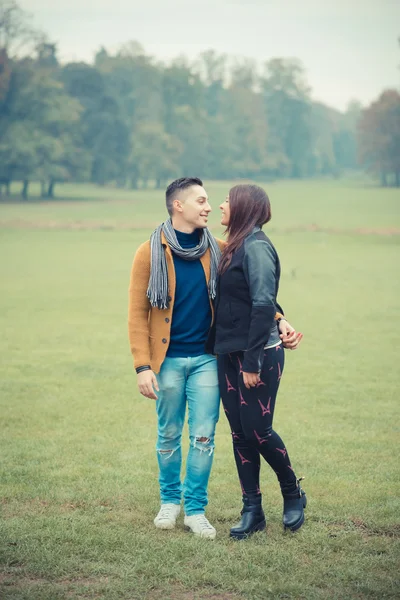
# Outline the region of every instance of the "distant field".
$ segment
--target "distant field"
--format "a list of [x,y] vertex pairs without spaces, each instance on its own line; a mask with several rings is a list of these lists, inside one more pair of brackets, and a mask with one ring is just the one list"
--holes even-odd
[[[151,522],[158,509],[154,403],[138,395],[127,339],[126,320],[129,271],[135,249],[165,216],[163,192],[153,190],[125,191],[73,185],[58,186],[56,193],[66,199],[49,202],[0,202],[0,329],[0,507],[0,600],[116,599],[131,600],[162,600],[369,599],[398,598],[400,517],[398,449],[399,439],[400,290],[399,273],[400,193],[354,182],[277,182],[267,185],[274,214],[268,231],[279,251],[283,270],[280,300],[290,320],[305,336],[300,350],[288,354],[274,425],[285,440],[297,473],[306,477],[304,483],[309,499],[306,525],[295,535],[283,535],[281,524],[281,501],[275,476],[263,467],[262,484],[268,531],[239,544],[229,540],[228,533],[240,512],[240,488],[236,479],[228,426],[222,413],[218,429],[207,516],[217,529],[217,541],[199,540],[184,532],[181,520],[175,532],[157,532]],[[215,234],[221,234],[217,211],[229,188],[228,182],[205,182],[214,209],[211,225]]]
[[[289,228],[309,228],[313,226],[342,230],[357,229],[383,229],[400,228],[400,189],[381,189],[368,182],[339,181],[283,182],[266,183],[265,187],[271,199],[273,211],[272,229],[285,230]],[[164,191],[151,189],[131,191],[109,188],[101,188],[90,185],[78,185],[67,184],[56,187],[56,201],[42,201],[33,195],[40,190],[32,184],[32,198],[25,203],[0,203],[0,226],[9,223],[13,225],[23,222],[37,226],[58,227],[108,227],[150,229],[165,216]],[[224,199],[231,185],[229,182],[204,182],[213,208],[211,227],[217,227],[219,223],[219,205]],[[15,186],[14,193],[19,189]]]

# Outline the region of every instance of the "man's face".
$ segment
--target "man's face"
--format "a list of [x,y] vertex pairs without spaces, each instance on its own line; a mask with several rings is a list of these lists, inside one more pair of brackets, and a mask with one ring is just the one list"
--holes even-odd
[[188,225],[195,228],[207,228],[208,216],[212,209],[208,201],[208,196],[204,188],[198,185],[194,185],[179,193],[179,199],[174,200],[173,204],[175,213]]

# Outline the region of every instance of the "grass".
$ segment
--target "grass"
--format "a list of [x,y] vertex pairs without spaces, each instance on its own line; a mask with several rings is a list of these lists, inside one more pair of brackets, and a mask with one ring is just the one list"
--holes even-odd
[[[280,298],[291,321],[306,335],[300,350],[288,354],[274,425],[286,442],[297,473],[306,475],[304,485],[309,498],[306,524],[295,536],[281,533],[281,502],[275,477],[264,466],[262,484],[268,521],[267,531],[242,544],[231,541],[227,535],[240,510],[240,490],[235,473],[228,427],[223,412],[218,426],[208,514],[218,533],[216,542],[201,541],[184,532],[181,520],[175,532],[157,532],[151,523],[158,508],[154,405],[138,395],[127,341],[126,316],[129,271],[135,248],[164,216],[161,194],[150,190],[132,193],[75,186],[59,188],[58,194],[77,199],[50,203],[0,203],[1,284],[0,309],[0,419],[0,477],[2,518],[0,522],[0,598],[6,600],[55,600],[67,598],[172,600],[363,599],[398,597],[399,534],[399,471],[396,453],[399,437],[399,320],[398,237],[392,233],[400,228],[398,192],[342,182],[269,184],[274,217],[269,231],[280,253],[283,270]],[[230,186],[211,182],[207,188],[216,207]],[[215,213],[212,222],[215,233],[220,233]]]

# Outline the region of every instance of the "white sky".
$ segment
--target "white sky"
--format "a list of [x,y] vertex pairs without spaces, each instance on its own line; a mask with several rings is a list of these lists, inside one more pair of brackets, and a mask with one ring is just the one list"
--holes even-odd
[[305,66],[313,98],[343,110],[350,99],[358,99],[365,105],[377,97],[385,87],[400,87],[400,48],[398,40],[400,36],[400,0],[225,0],[95,0],[19,0],[19,5],[33,16],[33,24],[47,33],[51,40],[58,43],[59,55],[62,61],[75,60],[91,61],[101,44],[112,51],[131,39],[140,42],[147,53],[165,61],[182,53],[193,59],[201,51],[211,48],[227,54],[254,58],[260,63],[272,57],[282,56],[299,58]]

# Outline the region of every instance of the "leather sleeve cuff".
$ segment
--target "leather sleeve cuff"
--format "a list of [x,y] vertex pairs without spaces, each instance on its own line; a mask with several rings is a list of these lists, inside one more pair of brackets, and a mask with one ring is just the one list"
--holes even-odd
[[135,369],[137,374],[138,374],[144,371],[151,370],[151,369],[150,365],[144,365]]
[[253,352],[245,351],[244,354],[244,358],[242,368],[243,371],[249,373],[260,373],[262,366],[262,360],[264,352],[264,343],[258,353],[254,351]]

